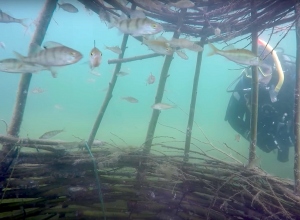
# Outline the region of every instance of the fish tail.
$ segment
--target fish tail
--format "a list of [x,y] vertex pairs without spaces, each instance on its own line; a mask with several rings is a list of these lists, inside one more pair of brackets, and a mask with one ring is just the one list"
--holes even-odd
[[61,8],[61,4],[59,3],[57,3],[58,7],[59,10]]
[[211,56],[217,53],[218,50],[213,44],[209,43],[208,44],[211,50],[207,55],[207,56]]
[[27,30],[29,28],[30,24],[30,19],[26,18],[22,19],[19,20],[21,25],[23,25]]

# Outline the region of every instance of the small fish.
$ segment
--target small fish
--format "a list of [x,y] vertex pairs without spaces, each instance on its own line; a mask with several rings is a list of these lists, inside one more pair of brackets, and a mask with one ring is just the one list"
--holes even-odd
[[73,5],[69,3],[61,3],[63,4],[57,3],[57,5],[65,11],[71,13],[77,13],[78,11],[78,9]]
[[252,52],[250,50],[244,49],[238,49],[224,50],[220,50],[216,48],[213,44],[209,43],[209,47],[213,50],[207,55],[210,56],[216,54],[223,56],[232,61],[240,64],[258,66],[261,64],[261,61],[258,56],[257,56]]
[[122,50],[117,46],[115,46],[111,47],[105,46],[105,48],[117,54],[121,54],[122,52]]
[[0,42],[0,46],[3,50],[4,48],[5,50],[6,46],[4,42]]
[[169,3],[169,5],[179,8],[190,8],[195,6],[196,5],[192,2],[188,0],[180,0],[174,3]]
[[195,42],[188,40],[184,38],[176,39],[177,38],[172,38],[169,42],[170,46],[172,47],[176,47],[185,48],[196,52],[200,52],[204,49],[202,47]]
[[130,74],[127,72],[121,71],[116,74],[118,76],[125,76]]
[[217,37],[218,36],[221,34],[221,31],[218,27],[214,29],[214,33]]
[[39,65],[38,65],[31,63],[23,62],[17,59],[11,58],[8,59],[0,60],[0,71],[4,72],[13,73],[33,73],[48,69],[49,68]]
[[164,103],[157,103],[151,106],[153,109],[160,110],[164,110],[172,108],[174,108],[174,106]]
[[153,84],[155,81],[156,80],[154,74],[153,76],[151,72],[149,76],[147,79],[147,84]]
[[150,49],[157,53],[164,55],[172,55],[173,53],[173,51],[168,42],[165,38],[161,37],[155,39],[147,38],[144,37],[143,39],[143,43],[149,47],[149,49]]
[[40,136],[39,139],[47,139],[51,138],[64,131],[64,129],[60,130],[57,130],[49,131]]
[[63,66],[73,64],[77,62],[82,58],[82,54],[79,52],[73,49],[58,43],[49,41],[51,42],[46,42],[44,45],[45,50],[41,50],[27,57],[23,56],[20,54],[16,52],[15,53],[18,59],[24,62],[32,63],[40,65],[47,67],[52,66]]
[[36,94],[40,94],[45,92],[45,90],[40,87],[38,87],[34,88],[31,92],[31,93]]
[[56,104],[55,103],[54,108],[58,110],[62,110],[63,108],[60,104]]
[[92,70],[96,67],[98,67],[101,63],[102,57],[102,53],[97,47],[96,49],[95,42],[94,40],[94,46],[90,53],[89,65],[90,65],[91,70]]
[[121,32],[125,34],[129,34],[133,36],[138,36],[155,34],[160,32],[164,29],[161,25],[154,21],[150,19],[145,17],[146,18],[139,18],[125,19],[123,20],[116,18],[113,19],[112,26],[117,27]]
[[241,137],[240,134],[236,134],[235,137],[235,141],[239,142]]
[[186,60],[188,60],[188,56],[186,54],[183,50],[176,50],[177,55],[183,59]]
[[123,99],[131,103],[138,103],[139,102],[136,98],[132,97],[128,96],[130,97],[124,97],[120,98]]
[[18,19],[11,16],[5,13],[0,9],[0,23],[18,23],[22,25],[27,28],[28,28],[28,24],[26,24],[26,21],[29,19]]

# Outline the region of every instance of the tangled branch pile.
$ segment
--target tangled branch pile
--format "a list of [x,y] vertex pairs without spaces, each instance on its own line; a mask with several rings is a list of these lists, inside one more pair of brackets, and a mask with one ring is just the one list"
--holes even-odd
[[[229,163],[213,159],[205,154],[191,158],[194,162],[184,163],[182,156],[151,155],[144,156],[141,149],[132,147],[121,148],[114,146],[94,148],[92,152],[98,167],[96,171],[100,177],[104,204],[99,203],[98,191],[91,158],[87,151],[61,150],[57,151],[55,145],[51,151],[22,152],[18,146],[11,156],[15,158],[9,169],[1,177],[2,190],[1,194],[0,215],[1,219],[18,219],[33,216],[43,219],[51,219],[59,216],[71,219],[79,218],[86,219],[103,219],[103,213],[100,206],[105,206],[105,215],[107,219],[266,219],[299,219],[300,214],[299,207],[300,199],[293,195],[293,186],[291,182],[269,175],[258,168],[248,169],[238,163]],[[2,163],[10,159],[8,156],[1,158]],[[172,147],[177,151],[178,155],[182,155],[182,150]],[[171,148],[162,144],[158,149]]]

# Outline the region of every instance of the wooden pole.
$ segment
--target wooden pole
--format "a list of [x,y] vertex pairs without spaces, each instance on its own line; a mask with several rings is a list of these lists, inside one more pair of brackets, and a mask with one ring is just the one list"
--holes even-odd
[[[256,151],[257,135],[257,127],[258,107],[258,71],[257,66],[252,66],[252,78],[251,99],[251,114],[250,129],[251,135],[249,151],[249,156],[248,167],[251,168],[255,160],[256,154],[255,149]],[[252,52],[257,55],[257,31],[253,24],[252,39]],[[257,16],[255,0],[251,0],[251,19],[254,25]]]
[[[168,73],[171,62],[172,62],[173,56],[169,55],[166,55],[166,56],[161,73],[157,91],[155,99],[155,103],[159,103],[163,101],[162,100],[165,88],[166,81],[168,77]],[[151,120],[150,120],[147,133],[146,138],[144,145],[144,154],[149,154],[150,152],[151,147],[153,139],[156,126],[160,112],[160,111],[154,109],[152,113]],[[183,23],[183,18],[186,11],[186,9],[182,10],[181,9],[180,17],[178,21],[177,30],[173,33],[173,38],[179,38],[180,34],[180,28]]]
[[[94,141],[95,137],[101,122],[103,118],[108,105],[112,97],[112,93],[114,88],[117,81],[118,75],[117,75],[120,71],[122,63],[117,63],[115,69],[110,83],[109,84],[108,91],[107,91],[105,99],[101,107],[95,122],[92,130],[89,137],[88,142],[87,141],[88,146],[91,146]],[[128,39],[129,34],[124,34],[122,42],[121,49],[122,53],[119,55],[118,59],[123,59],[125,50],[126,50],[126,47]],[[134,10],[136,6],[133,4],[131,8],[133,10]]]
[[[18,136],[23,117],[27,99],[28,91],[32,75],[31,73],[25,73],[27,74],[22,74],[18,89],[12,120],[8,128],[8,135],[14,136]],[[29,48],[29,54],[33,53],[34,47],[33,45],[41,45],[52,17],[54,11],[56,7],[57,0],[51,1],[53,0],[47,0],[44,7],[40,13],[37,26]],[[6,152],[9,151],[12,145],[3,145],[2,151]]]
[[294,190],[296,195],[300,195],[300,162],[299,158],[300,154],[300,35],[299,37],[300,29],[300,3],[297,3],[295,7],[295,11],[297,19],[296,22],[296,43],[297,47],[296,54],[296,76],[295,97],[295,123],[294,127],[295,139],[295,149],[294,168],[294,177],[295,183]]
[[[198,84],[199,83],[200,71],[202,60],[203,51],[199,52],[198,51],[197,60],[195,71],[193,84],[191,102],[190,104],[189,117],[186,132],[185,148],[184,155],[184,161],[187,162],[189,158],[189,154],[191,141],[193,125],[194,119],[196,102],[197,98]],[[200,43],[200,45],[203,49],[204,47],[205,38],[201,38]]]

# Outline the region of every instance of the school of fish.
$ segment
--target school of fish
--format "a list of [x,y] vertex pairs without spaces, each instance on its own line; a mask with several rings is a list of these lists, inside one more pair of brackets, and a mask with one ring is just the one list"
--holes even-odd
[[[145,16],[142,10],[135,10],[131,11],[129,17],[122,14],[117,16],[101,8],[99,12],[100,19],[107,24],[108,28],[115,28],[124,34],[130,35],[134,37],[142,37],[142,44],[146,46],[152,51],[161,55],[172,56],[176,53],[181,59],[185,60],[189,59],[185,51],[186,50],[199,53],[203,50],[198,41],[192,41],[187,38],[175,38],[167,39],[161,35],[157,37],[153,36],[164,31],[163,25]],[[26,56],[22,55],[14,50],[15,58],[8,58],[0,60],[0,71],[10,73],[37,73],[43,71],[50,71],[53,77],[57,77],[57,73],[53,68],[76,64],[83,58],[83,54],[75,49],[57,42],[51,41],[46,41],[42,47],[39,45],[32,45],[36,51]],[[221,50],[217,48],[209,42],[208,45],[211,50],[208,56],[216,54],[220,55],[238,64],[253,66],[258,66],[262,63],[258,56],[246,49],[233,49]],[[143,1],[133,1],[145,6],[145,8],[150,7],[160,12],[170,10],[175,10],[194,8],[196,4],[188,0],[181,0],[164,4],[159,1],[154,1],[147,0]],[[96,76],[102,75],[94,69],[100,67],[102,60],[102,52],[96,46],[95,40],[94,45],[90,51],[89,56],[89,61],[90,73]],[[22,18],[15,18],[4,12],[0,8],[0,23],[17,23],[27,28],[30,24],[28,19]],[[57,3],[57,8],[69,13],[76,13],[80,10],[71,3]],[[151,106],[154,110],[164,110],[176,107],[165,103],[156,103]],[[64,130],[53,130],[42,135],[39,139],[48,139],[62,132]],[[104,45],[105,49],[119,55],[123,53],[122,49],[118,46],[108,46]],[[137,98],[130,96],[126,96],[120,98],[130,103],[140,103]],[[156,78],[151,72],[146,81],[146,85],[155,84]],[[216,37],[221,36],[221,30],[217,27],[213,29]],[[127,76],[129,73],[125,71],[120,71],[115,75],[120,76]],[[4,42],[0,42],[0,47],[4,50],[8,50]],[[38,90],[33,90],[36,94],[45,92],[37,86]]]

